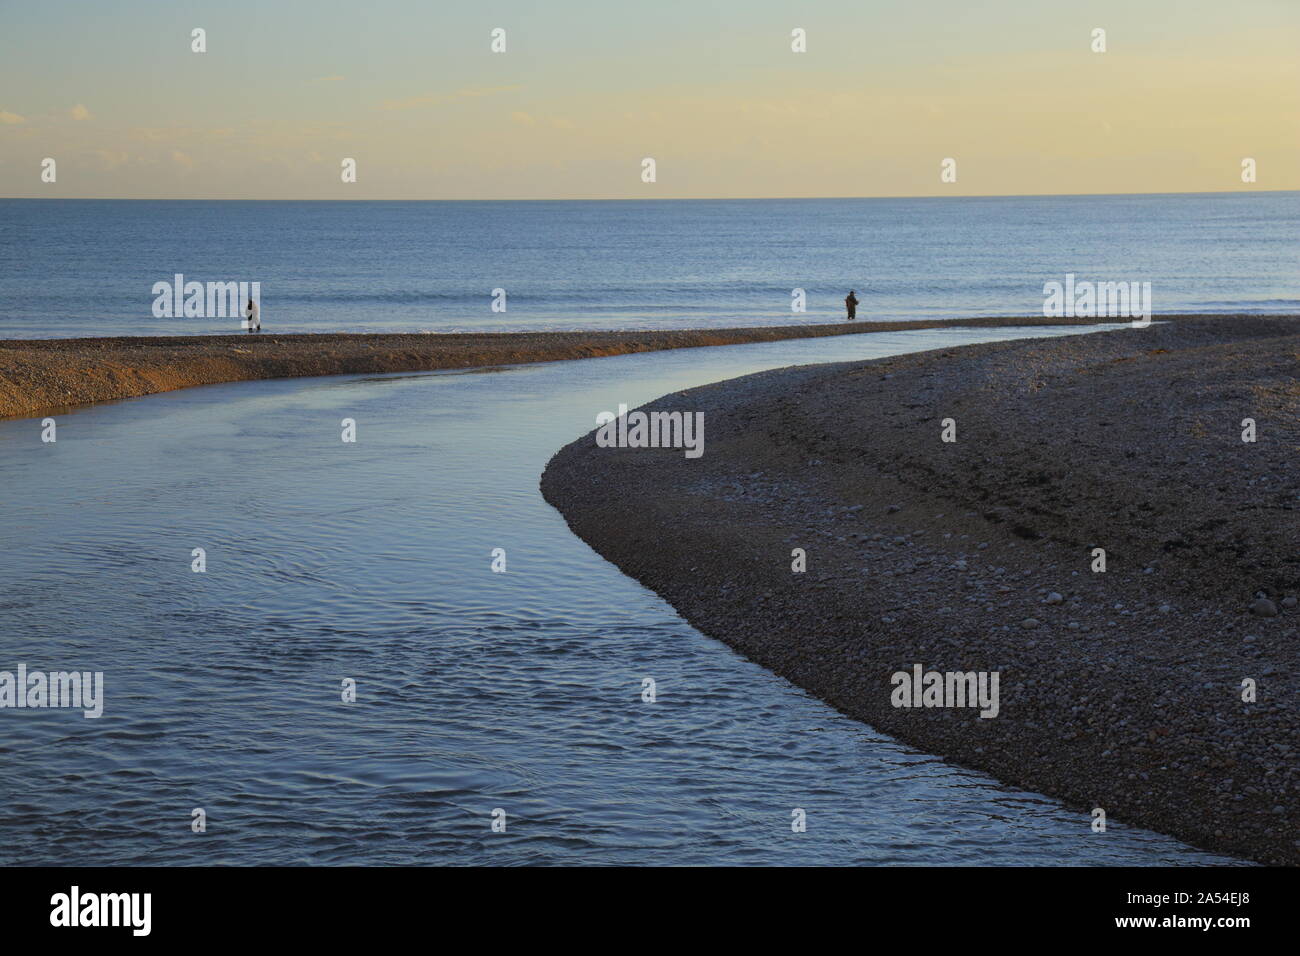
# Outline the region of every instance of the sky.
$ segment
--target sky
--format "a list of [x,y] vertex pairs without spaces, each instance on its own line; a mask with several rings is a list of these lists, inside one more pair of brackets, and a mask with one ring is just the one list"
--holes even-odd
[[[1300,0],[983,0],[700,0],[499,2],[290,0],[121,0],[116,3],[0,0],[0,197],[260,199],[577,199],[1080,194],[1300,189]],[[206,53],[192,52],[193,29],[206,31]],[[940,181],[944,159],[955,160],[956,182]],[[1242,183],[1242,161],[1255,160],[1256,182]],[[806,52],[791,51],[794,29],[806,31]],[[492,52],[492,30],[505,30],[505,52]],[[343,182],[343,160],[356,160],[356,182]],[[45,159],[55,160],[55,182],[41,181]],[[1096,28],[1105,30],[1106,52],[1093,52]],[[642,181],[645,158],[654,159],[654,182]]]

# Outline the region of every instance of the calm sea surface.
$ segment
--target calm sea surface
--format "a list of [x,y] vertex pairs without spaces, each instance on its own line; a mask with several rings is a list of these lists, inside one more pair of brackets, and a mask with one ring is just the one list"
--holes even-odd
[[[1300,312],[1300,193],[937,199],[587,202],[287,202],[0,200],[0,338],[239,331],[237,318],[154,318],[152,286],[182,273],[187,281],[258,281],[266,331],[364,331],[661,328],[821,322],[841,318],[844,294],[853,287],[861,298],[860,319],[895,319],[1041,315],[1044,283],[1073,273],[1083,281],[1150,281],[1154,312]],[[807,313],[791,313],[791,291],[806,290]],[[505,289],[506,312],[492,312],[493,289]]]
[[[869,357],[1015,336],[1008,330],[944,330],[670,352],[479,372],[267,381],[197,388],[58,415],[58,442],[41,443],[39,419],[0,422],[0,670],[103,670],[107,701],[98,721],[69,710],[0,710],[0,864],[399,864],[654,863],[1143,864],[1223,862],[1168,838],[1111,821],[1107,834],[1092,834],[1089,817],[914,751],[847,718],[688,626],[668,606],[582,545],[537,492],[539,474],[553,451],[594,427],[595,413],[710,381],[789,364]],[[243,261],[314,270],[283,303],[301,319],[343,323],[339,292],[411,267],[410,251],[377,259],[370,233],[383,220],[408,235],[442,215],[539,217],[504,254],[542,282],[545,207],[305,206],[182,204],[103,205],[22,206],[36,261],[56,240],[65,257],[45,275],[92,266],[108,277],[107,256],[124,269],[93,310],[64,299],[69,318],[54,332],[107,331],[154,268],[193,268],[161,249],[194,249],[195,272],[230,268],[248,222],[259,252]],[[571,291],[581,255],[628,271],[593,269],[638,302],[668,294],[637,290],[631,250],[585,244],[566,268]],[[391,320],[430,325],[428,289],[451,287],[445,262],[434,257]],[[559,210],[555,249],[580,235],[573,216],[612,215],[643,222],[658,208],[629,206],[603,213]],[[712,276],[699,265],[699,289],[741,286],[739,258]],[[357,297],[350,306],[366,326],[381,325],[391,305]],[[98,217],[125,230],[122,239],[65,225]],[[705,203],[698,213],[718,229],[732,212]],[[447,238],[439,248],[469,269],[472,257]],[[357,421],[357,443],[340,442],[340,419]],[[807,833],[790,832],[793,807],[807,810]],[[190,571],[193,548],[207,550],[207,573]],[[492,549],[506,549],[507,573],[490,571]],[[657,681],[658,702],[640,701],[644,677]],[[207,833],[190,832],[193,809],[207,811]],[[790,262],[818,259],[788,238]],[[490,832],[493,809],[506,811],[507,832]],[[343,679],[356,680],[357,701],[341,702]],[[464,284],[490,284],[481,261]],[[313,283],[336,291],[314,301],[303,290]],[[807,220],[790,234],[828,229]]]

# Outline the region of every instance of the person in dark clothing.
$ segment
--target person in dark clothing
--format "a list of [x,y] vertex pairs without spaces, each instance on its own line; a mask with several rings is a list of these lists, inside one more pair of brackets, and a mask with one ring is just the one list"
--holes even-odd
[[853,289],[845,299],[845,303],[847,314],[847,320],[854,320],[856,317],[856,308],[859,301],[856,297]]

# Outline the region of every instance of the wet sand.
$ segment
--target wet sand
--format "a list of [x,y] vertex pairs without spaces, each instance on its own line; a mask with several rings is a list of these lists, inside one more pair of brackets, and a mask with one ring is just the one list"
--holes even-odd
[[[1188,318],[1144,329],[954,348],[873,361],[787,368],[666,396],[645,408],[705,413],[704,455],[688,460],[680,449],[598,449],[592,433],[557,453],[542,478],[542,492],[590,546],[670,602],[690,623],[856,718],[921,748],[1109,818],[1169,833],[1201,847],[1271,863],[1300,864],[1300,471],[1300,317]],[[891,675],[919,664],[927,671],[998,671],[1001,712],[988,720],[972,708],[895,708]],[[791,571],[794,548],[806,549],[807,571]],[[941,441],[942,421],[955,420],[956,443]],[[1242,442],[1245,418],[1256,423],[1257,441]],[[1255,682],[1256,701],[1242,701],[1245,679]],[[1096,548],[1105,549],[1105,571],[1096,571]]]
[[404,334],[258,334],[22,340],[0,340],[0,418],[31,416],[84,404],[128,398],[199,385],[258,379],[360,373],[387,373],[504,365],[598,357],[667,349],[740,344],[787,339],[941,327],[1055,326],[1092,324],[1090,319],[994,319],[956,321],[866,322],[792,326],[668,331]]

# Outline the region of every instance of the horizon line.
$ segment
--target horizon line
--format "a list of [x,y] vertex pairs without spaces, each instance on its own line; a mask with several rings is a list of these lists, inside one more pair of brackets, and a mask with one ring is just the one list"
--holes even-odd
[[1046,193],[931,195],[791,196],[697,197],[569,197],[534,198],[314,198],[288,197],[266,198],[240,197],[130,197],[0,196],[0,201],[184,202],[478,202],[482,203],[497,202],[718,202],[863,200],[933,199],[938,200],[969,199],[1007,199],[1166,196],[1204,196],[1300,193],[1299,189],[1244,189],[1197,191]]

